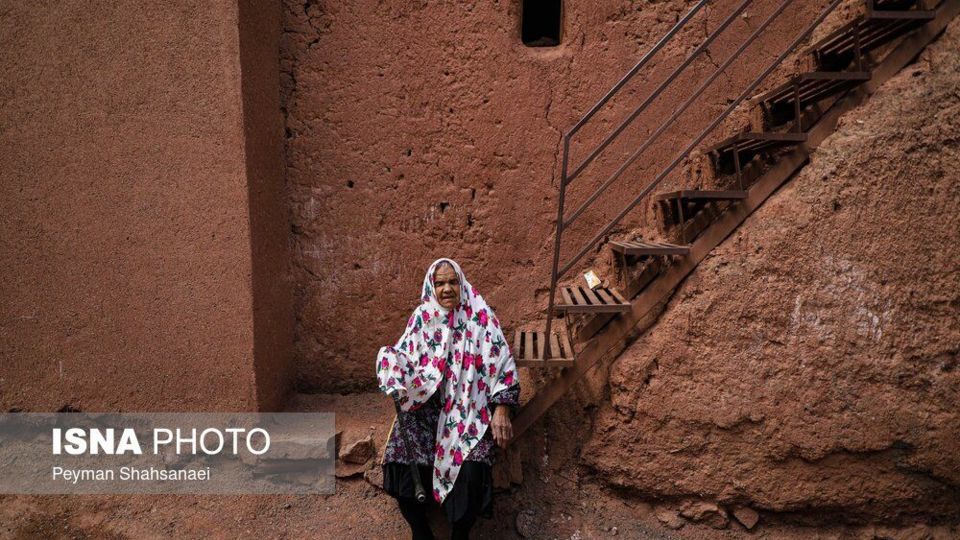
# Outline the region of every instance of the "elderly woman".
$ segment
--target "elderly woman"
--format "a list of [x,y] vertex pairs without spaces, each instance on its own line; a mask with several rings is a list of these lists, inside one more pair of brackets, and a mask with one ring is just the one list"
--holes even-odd
[[431,264],[424,279],[420,304],[411,315],[405,331],[395,346],[381,348],[377,361],[377,376],[380,390],[394,398],[398,411],[383,456],[384,490],[397,499],[401,513],[410,525],[414,540],[433,538],[425,515],[426,505],[416,502],[414,470],[419,473],[421,483],[443,507],[455,538],[466,538],[478,515],[490,515],[492,499],[492,471],[494,443],[504,449],[512,436],[510,416],[519,400],[519,381],[515,364],[495,314],[468,281],[457,263],[449,259],[440,259]]

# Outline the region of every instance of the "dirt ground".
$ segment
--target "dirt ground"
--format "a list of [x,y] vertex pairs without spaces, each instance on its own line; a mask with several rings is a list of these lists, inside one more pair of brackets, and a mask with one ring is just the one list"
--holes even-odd
[[[41,539],[262,538],[292,539],[297,538],[408,538],[409,532],[393,501],[378,486],[376,457],[367,464],[367,473],[337,480],[336,493],[324,496],[0,496],[0,539]],[[960,532],[956,528],[920,525],[897,528],[822,526],[807,528],[797,524],[761,522],[751,533],[733,520],[720,531],[707,524],[680,521],[681,529],[672,531],[657,517],[665,508],[622,494],[614,493],[592,478],[586,469],[571,465],[571,456],[581,442],[562,434],[578,427],[551,420],[537,433],[522,442],[524,482],[497,493],[494,518],[480,521],[474,528],[473,538],[603,538],[698,539],[753,537],[795,539],[956,538]],[[372,434],[379,455],[393,416],[390,403],[378,393],[343,395],[298,395],[291,404],[290,411],[325,411],[337,413],[337,430],[342,432],[341,446]],[[438,537],[448,534],[438,507],[432,512],[433,528]],[[543,446],[544,430],[553,442]],[[566,401],[565,411],[576,404]]]

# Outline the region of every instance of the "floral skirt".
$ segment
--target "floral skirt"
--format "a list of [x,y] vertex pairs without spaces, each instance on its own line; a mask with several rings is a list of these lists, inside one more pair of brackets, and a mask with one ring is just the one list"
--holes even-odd
[[[442,504],[449,523],[459,522],[464,516],[471,515],[492,518],[493,489],[492,466],[485,463],[467,460],[463,463],[453,487]],[[391,462],[383,464],[384,482],[384,489],[391,497],[414,499],[415,493],[414,481],[408,464]],[[432,466],[418,465],[422,483],[428,498],[428,503],[433,502],[432,489]]]

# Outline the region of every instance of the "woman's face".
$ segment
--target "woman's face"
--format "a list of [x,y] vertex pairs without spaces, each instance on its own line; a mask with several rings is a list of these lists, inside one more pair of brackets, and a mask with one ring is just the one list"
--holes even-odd
[[461,291],[458,276],[452,267],[448,264],[442,264],[436,270],[434,276],[434,286],[439,304],[446,309],[453,309],[459,304]]

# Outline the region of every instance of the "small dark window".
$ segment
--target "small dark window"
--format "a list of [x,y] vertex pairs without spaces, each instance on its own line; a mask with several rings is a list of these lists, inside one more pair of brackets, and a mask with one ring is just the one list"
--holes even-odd
[[521,35],[523,44],[532,47],[549,47],[559,45],[561,36],[562,0],[523,0],[521,13],[522,23]]

